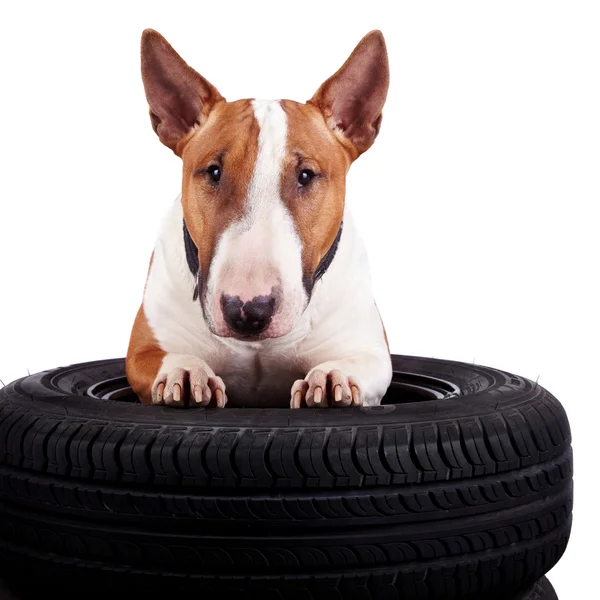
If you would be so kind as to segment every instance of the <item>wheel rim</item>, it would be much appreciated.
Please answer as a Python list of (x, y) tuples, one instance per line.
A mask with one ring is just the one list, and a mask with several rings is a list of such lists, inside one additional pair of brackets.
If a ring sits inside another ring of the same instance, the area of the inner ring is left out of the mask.
[(382, 404), (392, 404), (418, 402), (437, 400), (444, 400), (461, 395), (460, 388), (452, 382), (443, 379), (415, 373), (394, 371), (391, 383), (382, 401)]
[[(449, 399), (461, 395), (459, 387), (453, 383), (443, 379), (415, 373), (395, 371), (389, 388), (382, 400), (382, 404), (395, 404)], [(106, 379), (95, 383), (86, 390), (85, 395), (100, 400), (115, 400), (129, 402), (138, 402), (137, 398), (133, 392), (125, 376), (120, 376)]]

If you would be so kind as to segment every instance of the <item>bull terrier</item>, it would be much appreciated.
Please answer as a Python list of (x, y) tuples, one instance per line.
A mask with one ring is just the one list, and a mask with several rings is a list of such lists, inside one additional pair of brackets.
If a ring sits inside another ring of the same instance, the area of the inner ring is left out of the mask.
[(247, 99), (228, 102), (211, 83), (189, 66), (156, 30), (144, 30), (141, 43), (141, 70), (152, 126), (160, 141), (183, 160), (182, 192), (170, 207), (152, 254), (142, 302), (134, 323), (125, 364), (128, 381), (143, 403), (176, 407), (239, 406), (342, 407), (379, 404), (391, 381), (392, 369), (386, 334), (372, 292), (366, 252), (345, 203), (345, 178), (351, 164), (372, 145), (379, 131), (389, 82), (389, 71), (385, 41), (380, 31), (371, 31), (361, 41), (341, 68), (321, 85), (309, 101)]

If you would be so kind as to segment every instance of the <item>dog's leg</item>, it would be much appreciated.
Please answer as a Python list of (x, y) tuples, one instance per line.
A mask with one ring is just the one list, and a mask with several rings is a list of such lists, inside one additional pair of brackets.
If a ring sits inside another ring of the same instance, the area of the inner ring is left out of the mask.
[(195, 406), (207, 406), (213, 399), (216, 406), (222, 408), (227, 404), (224, 381), (217, 376), (205, 361), (195, 356), (169, 353), (165, 355), (158, 373), (152, 385), (151, 392), (152, 403), (178, 407)]
[(168, 353), (161, 349), (148, 325), (143, 309), (139, 309), (134, 325), (126, 361), (126, 372), (129, 383), (142, 402), (148, 404), (166, 405), (176, 407), (198, 407), (207, 406), (211, 401), (218, 407), (225, 407), (227, 400), (223, 380), (215, 374), (211, 367), (203, 360), (196, 356), (185, 354)]
[(379, 404), (391, 380), (391, 367), (389, 354), (384, 352), (380, 354), (364, 354), (351, 358), (328, 361), (317, 365), (310, 370), (304, 379), (298, 380), (292, 385), (290, 408), (300, 408), (303, 404), (315, 408), (358, 406), (371, 406)]

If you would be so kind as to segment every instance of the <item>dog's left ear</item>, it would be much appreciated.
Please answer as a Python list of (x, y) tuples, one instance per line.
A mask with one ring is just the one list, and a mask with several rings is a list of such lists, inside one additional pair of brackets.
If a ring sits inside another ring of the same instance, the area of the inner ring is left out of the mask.
[(162, 35), (151, 29), (145, 29), (142, 35), (141, 44), (141, 59), (142, 77), (149, 108), (152, 125), (161, 142), (173, 150), (176, 154), (180, 154), (179, 144), (195, 126), (204, 122), (215, 103), (224, 99), (213, 85), (188, 65), (171, 46)]
[(386, 47), (383, 35), (378, 29), (367, 34), (359, 43), (345, 63), (334, 75), (324, 82), (309, 102), (321, 110), (329, 126), (335, 131), (339, 131), (355, 148), (358, 156), (372, 145), (379, 131), (382, 117), (382, 111), (387, 94), (389, 83), (389, 67)]

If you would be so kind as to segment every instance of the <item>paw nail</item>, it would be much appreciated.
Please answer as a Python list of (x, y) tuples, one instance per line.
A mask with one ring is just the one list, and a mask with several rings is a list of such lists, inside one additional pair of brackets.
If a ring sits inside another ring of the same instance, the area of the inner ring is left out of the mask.
[(334, 390), (334, 397), (336, 402), (340, 402), (342, 399), (342, 389), (340, 385), (337, 385)]
[(293, 398), (292, 408), (299, 408), (301, 404), (301, 396), (302, 392), (300, 391), (296, 391)]
[(201, 403), (202, 401), (202, 396), (201, 391), (199, 386), (195, 386), (193, 392), (194, 398), (196, 403)]
[(318, 404), (319, 403), (321, 402), (322, 398), (322, 388), (319, 387), (315, 389), (314, 396), (314, 402)]
[(173, 400), (178, 403), (181, 399), (181, 389), (179, 385), (178, 384), (174, 384), (173, 391)]

